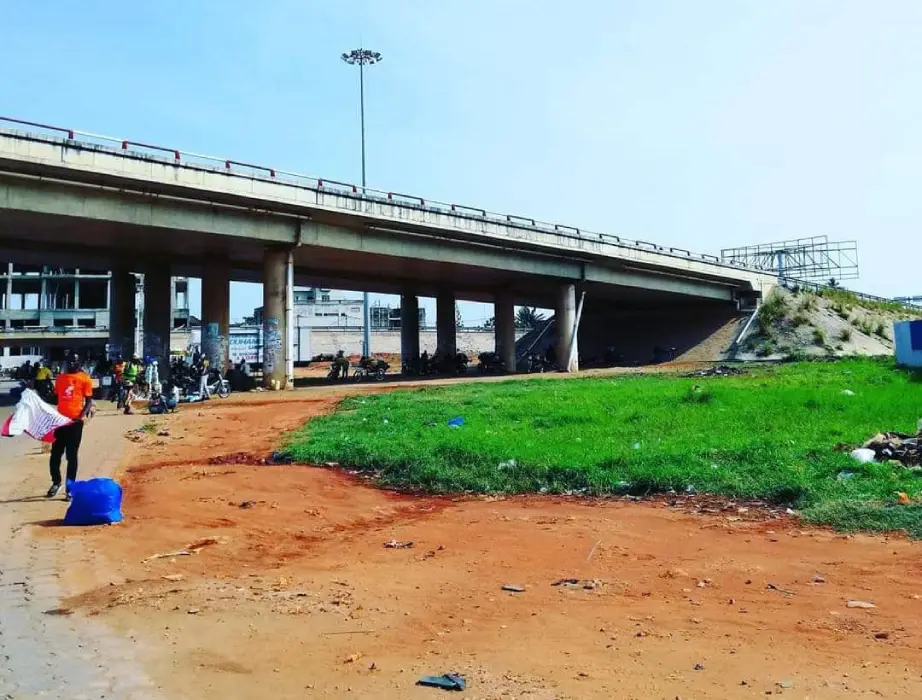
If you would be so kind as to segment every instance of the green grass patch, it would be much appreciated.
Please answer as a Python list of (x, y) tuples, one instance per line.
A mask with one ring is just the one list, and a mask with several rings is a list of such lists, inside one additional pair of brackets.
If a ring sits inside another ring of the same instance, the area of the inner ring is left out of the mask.
[[(337, 462), (347, 468), (376, 471), (385, 486), (436, 493), (480, 493), (577, 492), (595, 495), (695, 490), (742, 498), (760, 498), (802, 509), (809, 520), (848, 529), (905, 530), (922, 537), (922, 511), (914, 507), (896, 507), (896, 490), (922, 496), (922, 479), (905, 469), (876, 464), (860, 465), (835, 447), (839, 444), (856, 445), (882, 429), (913, 432), (922, 410), (922, 382), (888, 362), (859, 359), (835, 362), (821, 361), (758, 367), (748, 375), (719, 378), (681, 378), (663, 375), (467, 384), (346, 399), (335, 414), (314, 420), (289, 437), (287, 449), (296, 461), (312, 463)], [(461, 428), (450, 428), (447, 422), (457, 415), (466, 420)], [(844, 480), (837, 477), (842, 471), (854, 475)]]
[(818, 292), (819, 295), (830, 301), (834, 308), (841, 308), (848, 309), (852, 307), (859, 307), (873, 312), (888, 313), (903, 313), (907, 311), (906, 307), (902, 304), (898, 302), (882, 301), (878, 301), (860, 298), (852, 291), (841, 289), (827, 288)]
[(777, 324), (789, 314), (790, 309), (787, 295), (777, 290), (773, 290), (759, 308), (757, 321), (761, 329), (768, 329)]

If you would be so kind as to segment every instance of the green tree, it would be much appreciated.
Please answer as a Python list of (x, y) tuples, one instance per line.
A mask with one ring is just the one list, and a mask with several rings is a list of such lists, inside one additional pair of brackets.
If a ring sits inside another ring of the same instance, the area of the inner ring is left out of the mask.
[(533, 329), (545, 320), (544, 315), (537, 311), (536, 307), (523, 306), (518, 308), (515, 319), (515, 324), (517, 328), (524, 329)]

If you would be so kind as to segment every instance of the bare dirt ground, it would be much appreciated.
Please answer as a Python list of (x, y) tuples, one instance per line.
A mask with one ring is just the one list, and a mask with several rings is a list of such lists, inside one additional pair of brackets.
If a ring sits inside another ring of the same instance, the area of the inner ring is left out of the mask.
[[(137, 643), (150, 673), (168, 698), (437, 698), (442, 691), (414, 686), (419, 675), (459, 672), (470, 684), (461, 697), (476, 698), (811, 698), (922, 697), (922, 546), (899, 537), (847, 536), (802, 526), (795, 517), (713, 499), (590, 502), (557, 498), (457, 499), (411, 497), (378, 490), (338, 471), (300, 466), (267, 466), (258, 463), (278, 444), (282, 433), (333, 407), (344, 392), (381, 390), (380, 385), (230, 397), (153, 420), (156, 429), (134, 433), (122, 473), (126, 519), (120, 526), (81, 531), (47, 528), (43, 536), (79, 538), (87, 555), (69, 564), (67, 608), (99, 618)], [(875, 608), (849, 608), (849, 600), (869, 601)], [(384, 547), (390, 540), (414, 543), (407, 549)], [(524, 588), (521, 593), (501, 590), (507, 583)]]

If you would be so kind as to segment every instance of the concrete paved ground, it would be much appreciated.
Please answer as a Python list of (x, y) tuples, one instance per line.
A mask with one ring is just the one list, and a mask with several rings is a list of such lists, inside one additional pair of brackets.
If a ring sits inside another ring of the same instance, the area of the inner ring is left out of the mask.
[[(145, 700), (161, 697), (135, 660), (134, 641), (117, 636), (102, 624), (79, 616), (54, 614), (64, 593), (60, 576), (69, 558), (81, 555), (77, 543), (42, 537), (40, 530), (64, 516), (66, 502), (43, 498), (48, 485), (47, 457), (39, 443), (27, 437), (0, 439), (0, 627), (0, 700), (41, 698), (68, 700), (112, 699)], [(121, 417), (103, 414), (94, 419), (87, 428), (81, 453), (81, 478), (112, 474), (125, 444), (120, 435), (130, 426)], [(11, 413), (9, 394), (11, 383), (0, 384), (0, 422)], [(119, 439), (111, 439), (114, 430)]]

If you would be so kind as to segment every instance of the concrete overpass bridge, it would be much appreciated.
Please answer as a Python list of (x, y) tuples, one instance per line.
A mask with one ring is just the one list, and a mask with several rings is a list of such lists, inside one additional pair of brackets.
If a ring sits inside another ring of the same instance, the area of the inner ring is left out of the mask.
[(289, 328), (294, 284), (402, 294), (404, 356), (417, 357), (419, 345), (415, 322), (419, 295), (436, 297), (439, 347), (448, 353), (454, 350), (455, 299), (495, 303), (497, 347), (509, 366), (514, 347), (513, 306), (518, 303), (556, 309), (558, 358), (577, 357), (577, 308), (585, 298), (586, 310), (664, 305), (693, 314), (702, 309), (735, 309), (761, 298), (776, 283), (772, 274), (722, 263), (715, 257), (536, 220), (285, 172), (266, 167), (44, 125), (0, 118), (0, 249), (19, 260), (114, 270), (109, 344), (125, 353), (133, 350), (134, 295), (130, 272), (145, 273), (145, 354), (161, 357), (169, 355), (170, 275), (189, 275), (203, 278), (203, 346), (216, 365), (226, 362), (229, 310), (229, 280), (262, 281), (264, 290), (267, 381), (278, 380), (283, 386), (291, 373)]

